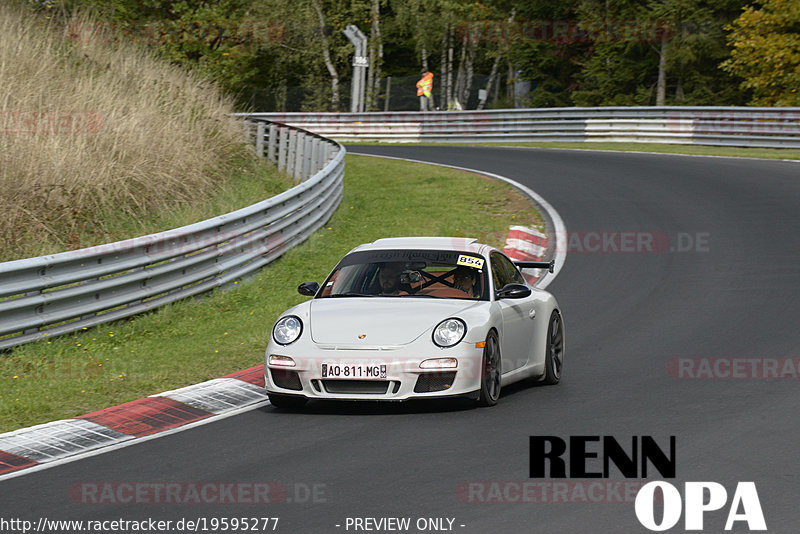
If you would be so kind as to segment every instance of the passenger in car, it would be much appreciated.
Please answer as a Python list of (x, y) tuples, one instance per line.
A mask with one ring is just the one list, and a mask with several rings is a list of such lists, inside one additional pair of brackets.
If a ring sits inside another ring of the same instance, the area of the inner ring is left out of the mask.
[(475, 297), (476, 270), (470, 267), (460, 267), (454, 270), (453, 279), (453, 287), (466, 293), (471, 297)]

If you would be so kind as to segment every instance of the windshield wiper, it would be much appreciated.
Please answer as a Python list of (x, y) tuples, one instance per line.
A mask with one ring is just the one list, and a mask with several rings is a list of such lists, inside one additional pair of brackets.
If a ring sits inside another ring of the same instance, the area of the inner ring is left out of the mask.
[(373, 297), (377, 295), (359, 293), (355, 292), (346, 292), (344, 293), (334, 294), (326, 296), (320, 298), (329, 298), (350, 297)]

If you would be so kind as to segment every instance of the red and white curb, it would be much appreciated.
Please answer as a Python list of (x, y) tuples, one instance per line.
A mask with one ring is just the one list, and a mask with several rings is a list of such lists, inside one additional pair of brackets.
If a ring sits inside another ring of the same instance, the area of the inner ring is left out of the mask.
[[(504, 252), (507, 256), (513, 260), (526, 261), (543, 261), (547, 252), (548, 240), (545, 234), (535, 229), (522, 226), (511, 226), (505, 243)], [(530, 284), (534, 285), (538, 282), (540, 269), (525, 269), (521, 271), (525, 278)]]
[(0, 434), (0, 479), (13, 477), (26, 471), (53, 465), (94, 452), (103, 452), (183, 427), (235, 414), (264, 404), (268, 400), (264, 390), (264, 373), (263, 364), (227, 376), (133, 401), (70, 419), (47, 423)]

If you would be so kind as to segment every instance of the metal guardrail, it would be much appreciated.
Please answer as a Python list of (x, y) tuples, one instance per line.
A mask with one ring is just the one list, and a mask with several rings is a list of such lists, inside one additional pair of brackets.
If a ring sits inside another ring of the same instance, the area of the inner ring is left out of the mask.
[(304, 130), (262, 120), (246, 122), (248, 138), (256, 143), (256, 152), (302, 183), (280, 194), (245, 208), (191, 225), (155, 234), (63, 253), (0, 263), (0, 350), (50, 336), (71, 332), (148, 311), (171, 302), (235, 283), (258, 270), (304, 240), (330, 218), (342, 199), (345, 150), (340, 144)]
[(800, 148), (800, 108), (714, 107), (625, 107), (577, 108), (551, 108), (442, 112), (302, 113), (264, 113), (242, 114), (249, 118), (265, 118), (304, 128), (339, 141), (428, 142), (472, 143), (477, 142), (616, 142), (671, 143), (747, 147)]

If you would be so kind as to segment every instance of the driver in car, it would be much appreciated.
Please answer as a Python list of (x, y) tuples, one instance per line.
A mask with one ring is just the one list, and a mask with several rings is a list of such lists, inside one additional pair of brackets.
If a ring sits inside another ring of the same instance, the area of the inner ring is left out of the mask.
[(403, 295), (408, 294), (404, 291), (401, 291), (401, 274), (403, 270), (403, 263), (390, 262), (392, 263), (387, 263), (382, 266), (379, 273), (380, 295), (389, 295), (387, 296)]

